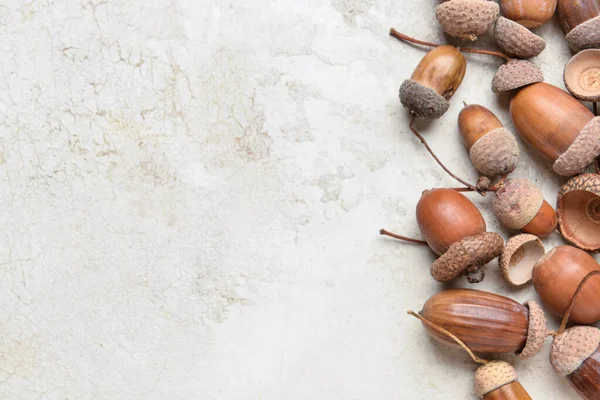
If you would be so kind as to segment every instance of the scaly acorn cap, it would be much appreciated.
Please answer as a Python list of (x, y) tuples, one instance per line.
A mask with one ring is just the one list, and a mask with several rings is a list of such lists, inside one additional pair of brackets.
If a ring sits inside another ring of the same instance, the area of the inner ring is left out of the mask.
[[(431, 266), (430, 271), (435, 280), (442, 282), (446, 282), (451, 281), (466, 272), (468, 267), (472, 267), (478, 270), (484, 265), (499, 256), (504, 245), (504, 240), (497, 233), (491, 232), (485, 232), (474, 236), (470, 236), (452, 244), (446, 253), (439, 257)], [(474, 270), (474, 276), (479, 276)], [(481, 274), (479, 280), (484, 279)]]
[(491, 361), (477, 368), (475, 375), (475, 390), (478, 397), (482, 398), (489, 393), (512, 382), (517, 381), (518, 377), (516, 371), (512, 365), (504, 361)]
[(565, 239), (574, 245), (584, 250), (592, 252), (600, 252), (600, 175), (588, 173), (582, 174), (572, 179), (561, 187), (558, 197), (557, 209), (558, 221), (561, 233)]
[(453, 0), (444, 2), (436, 7), (436, 16), (440, 25), (445, 32), (451, 35), (462, 39), (475, 40), (481, 35), (487, 32), (489, 28), (499, 15), (499, 6), (496, 2), (485, 0)]
[(521, 286), (529, 283), (532, 279), (532, 271), (538, 260), (544, 256), (545, 250), (543, 243), (537, 236), (529, 234), (519, 234), (509, 239), (501, 254), (499, 261), (499, 265), (502, 276), (507, 282), (513, 286)]
[(499, 93), (515, 89), (535, 83), (544, 81), (544, 77), (541, 70), (531, 62), (523, 60), (511, 60), (500, 66), (495, 75), (492, 82), (492, 89), (494, 93)]
[(554, 337), (550, 352), (550, 361), (552, 366), (556, 373), (562, 376), (568, 376), (579, 368), (583, 362), (589, 358), (598, 348), (600, 344), (600, 329), (589, 326), (575, 326)]
[(499, 17), (494, 27), (494, 36), (499, 47), (507, 54), (512, 57), (527, 59), (538, 55), (546, 48), (546, 41), (520, 24), (504, 17)]
[(400, 100), (404, 107), (408, 109), (415, 118), (434, 119), (440, 118), (448, 109), (451, 104), (443, 97), (431, 88), (426, 87), (411, 79), (407, 79), (402, 84), (399, 91)]
[(493, 211), (497, 219), (507, 228), (518, 230), (529, 224), (539, 211), (544, 201), (543, 195), (540, 189), (534, 185), (529, 180), (522, 178), (508, 179), (504, 184), (495, 194), (493, 201)]
[(577, 53), (582, 50), (590, 48), (600, 48), (600, 15), (577, 26), (566, 35), (566, 38), (572, 50)]
[(525, 347), (519, 355), (520, 359), (527, 359), (537, 354), (543, 346), (547, 335), (547, 320), (541, 307), (534, 301), (529, 301), (525, 304), (529, 311), (529, 322), (527, 338)]
[(600, 154), (600, 117), (595, 117), (585, 126), (568, 149), (555, 162), (552, 169), (558, 174), (564, 176), (572, 176), (580, 173), (588, 167)]
[(482, 174), (493, 177), (510, 173), (516, 168), (519, 158), (520, 153), (518, 144), (514, 136), (506, 128), (498, 128), (489, 132), (479, 139), (472, 147), (470, 151), (470, 157), (473, 164)]

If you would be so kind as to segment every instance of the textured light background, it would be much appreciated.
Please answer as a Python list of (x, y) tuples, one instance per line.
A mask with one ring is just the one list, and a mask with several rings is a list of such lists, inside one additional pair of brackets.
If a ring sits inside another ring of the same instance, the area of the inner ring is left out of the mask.
[[(33, 399), (473, 399), (472, 378), (475, 367), (464, 353), (433, 343), (417, 321), (405, 315), (406, 308), (419, 309), (427, 298), (442, 287), (429, 277), (430, 250), (377, 237), (381, 226), (418, 236), (413, 209), (423, 189), (453, 185), (409, 132), (407, 114), (399, 104), (396, 90), (426, 52), (388, 38), (390, 26), (426, 40), (445, 40), (434, 19), (434, 1), (401, 0), (0, 0), (0, 394), (2, 400)], [(500, 60), (467, 54), (469, 71), (448, 112), (441, 120), (419, 126), (446, 163), (458, 174), (473, 181), (477, 177), (459, 140), (455, 121), (463, 100), (488, 106), (511, 128), (507, 112), (508, 96), (493, 96), (489, 85)], [(534, 399), (577, 399), (565, 380), (555, 377), (547, 360), (547, 349), (526, 363), (509, 356)], [(547, 50), (536, 60), (551, 83), (558, 84), (569, 52), (556, 22), (536, 31), (549, 41)], [(559, 179), (550, 173), (548, 165), (526, 150), (515, 175), (535, 178), (553, 204)], [(485, 282), (478, 286), (522, 301), (536, 297), (531, 287), (514, 292), (503, 283), (493, 262)], [(489, 211), (491, 198), (472, 197), (487, 217), (490, 229), (500, 230)], [(545, 242), (550, 246), (561, 242), (556, 236)], [(475, 45), (493, 48), (485, 39)]]

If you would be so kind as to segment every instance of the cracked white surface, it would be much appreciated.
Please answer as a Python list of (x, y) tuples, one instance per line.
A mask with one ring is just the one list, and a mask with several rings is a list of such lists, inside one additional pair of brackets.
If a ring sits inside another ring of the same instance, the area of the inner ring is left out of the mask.
[[(422, 189), (455, 185), (433, 162), (407, 130), (407, 115), (398, 102), (397, 89), (424, 54), (424, 50), (396, 42), (386, 35), (390, 26), (427, 40), (444, 40), (434, 20), (434, 2), (375, 0), (199, 0), (0, 0), (0, 293), (0, 397), (4, 399), (473, 399), (473, 366), (466, 355), (430, 341), (419, 324), (405, 315), (406, 308), (418, 309), (439, 287), (427, 273), (433, 255), (427, 250), (378, 238), (381, 226), (417, 236), (414, 208)], [(469, 54), (467, 76), (444, 119), (420, 127), (457, 175), (477, 178), (457, 135), (456, 118), (462, 101), (487, 105), (508, 125), (508, 96), (495, 97), (488, 86), (499, 61)], [(564, 379), (555, 378), (547, 358), (547, 348), (528, 362), (510, 356), (532, 398), (577, 399)], [(568, 58), (568, 48), (556, 23), (537, 30), (550, 44), (537, 60), (550, 82), (561, 86), (562, 67)], [(552, 203), (560, 180), (538, 156), (526, 151), (515, 175), (534, 177)], [(524, 300), (536, 297), (531, 288), (515, 292), (505, 287), (494, 263), (481, 287)], [(483, 210), (491, 229), (500, 229), (490, 214), (490, 199), (473, 199)], [(561, 242), (554, 236), (546, 246)]]

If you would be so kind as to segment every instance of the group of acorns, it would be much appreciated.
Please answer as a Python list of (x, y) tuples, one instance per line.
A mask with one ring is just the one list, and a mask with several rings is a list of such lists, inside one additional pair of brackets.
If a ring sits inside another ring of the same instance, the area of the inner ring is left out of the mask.
[[(579, 101), (593, 102), (595, 114), (600, 97), (600, 0), (500, 0), (500, 4), (486, 0), (448, 0), (437, 6), (436, 15), (441, 28), (452, 37), (473, 40), (491, 30), (502, 52), (435, 44), (413, 39), (393, 29), (389, 33), (398, 39), (435, 48), (422, 59), (410, 78), (400, 86), (400, 100), (411, 116), (409, 127), (446, 172), (463, 184), (464, 188), (426, 190), (417, 204), (416, 219), (424, 240), (412, 239), (382, 230), (383, 234), (407, 241), (428, 245), (439, 257), (431, 266), (431, 274), (437, 281), (448, 282), (465, 275), (471, 284), (484, 279), (483, 266), (498, 257), (502, 275), (510, 285), (521, 286), (532, 282), (545, 307), (563, 318), (559, 331), (548, 331), (544, 311), (534, 300), (522, 305), (506, 297), (478, 290), (464, 289), (443, 290), (429, 299), (419, 314), (408, 312), (421, 320), (429, 333), (442, 342), (462, 346), (480, 366), (475, 373), (476, 394), (485, 400), (532, 399), (518, 381), (515, 369), (508, 362), (481, 360), (472, 351), (490, 353), (518, 353), (523, 360), (539, 352), (548, 336), (553, 336), (549, 360), (557, 374), (565, 376), (583, 399), (600, 400), (600, 329), (588, 325), (600, 321), (600, 276), (600, 266), (588, 252), (600, 252), (600, 119)], [(449, 172), (413, 125), (416, 118), (438, 119), (448, 110), (450, 100), (462, 82), (467, 67), (463, 52), (494, 55), (506, 59), (493, 78), (492, 89), (495, 93), (512, 92), (510, 112), (515, 127), (522, 139), (551, 162), (554, 173), (571, 178), (559, 191), (556, 211), (544, 198), (541, 190), (528, 179), (508, 177), (517, 167), (520, 152), (518, 142), (489, 109), (479, 105), (465, 105), (459, 116), (458, 127), (473, 164), (482, 176), (472, 185)], [(547, 45), (544, 40), (529, 30), (550, 21), (556, 11), (574, 55), (565, 67), (564, 82), (570, 94), (544, 81), (542, 71), (526, 59), (539, 55)], [(494, 193), (493, 213), (506, 228), (522, 232), (505, 243), (498, 233), (487, 232), (485, 221), (477, 207), (462, 192)], [(559, 246), (546, 253), (541, 239), (555, 231), (559, 231), (572, 246)], [(595, 165), (595, 173), (585, 172)], [(567, 329), (568, 322), (578, 324)]]

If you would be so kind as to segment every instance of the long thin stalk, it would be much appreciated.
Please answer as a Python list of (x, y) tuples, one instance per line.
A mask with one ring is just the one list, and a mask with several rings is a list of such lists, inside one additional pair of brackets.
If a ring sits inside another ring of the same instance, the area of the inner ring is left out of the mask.
[(429, 244), (425, 241), (421, 240), (407, 237), (396, 234), (383, 229), (380, 230), (380, 235), (383, 235), (391, 237), (400, 240), (417, 244), (425, 245)]
[(594, 276), (600, 274), (600, 271), (592, 271), (586, 275), (583, 279), (579, 284), (572, 298), (568, 308), (564, 315), (559, 329), (556, 334), (562, 334), (565, 330), (573, 308), (574, 308), (575, 302), (578, 296), (589, 279)]

